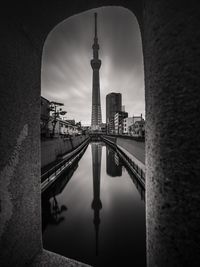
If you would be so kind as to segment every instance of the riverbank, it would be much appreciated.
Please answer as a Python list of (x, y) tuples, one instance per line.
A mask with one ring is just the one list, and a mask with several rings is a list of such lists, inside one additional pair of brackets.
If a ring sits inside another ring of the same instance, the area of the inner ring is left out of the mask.
[[(78, 137), (64, 139), (60, 138), (58, 139), (48, 140), (42, 143), (42, 167), (41, 169), (42, 175), (41, 179), (42, 183), (50, 176), (56, 176), (56, 171), (61, 168), (63, 169), (62, 165), (63, 159), (66, 166), (66, 162), (76, 155), (78, 151), (84, 144), (89, 142), (92, 138), (88, 136), (76, 136)], [(128, 138), (124, 138), (120, 136), (112, 136), (104, 135), (97, 138), (103, 139), (103, 141), (107, 143), (117, 150), (117, 151), (127, 166), (130, 170), (138, 179), (141, 185), (145, 188), (145, 142), (140, 140), (138, 141)]]
[(55, 164), (52, 168), (43, 173), (41, 177), (41, 189), (42, 193), (48, 188), (67, 170), (68, 170), (81, 158), (85, 151), (88, 145), (89, 141), (89, 139), (86, 139), (84, 142), (71, 152), (65, 155), (60, 159), (59, 163)]
[(73, 151), (75, 149), (89, 137), (86, 135), (82, 135), (80, 136), (76, 136), (68, 138), (51, 138), (49, 139), (41, 140), (41, 167), (42, 173), (44, 172), (51, 167), (51, 164), (53, 164), (58, 161), (59, 158), (68, 153)]
[(144, 187), (145, 187), (145, 143), (140, 141), (136, 141), (136, 140), (113, 136), (102, 136), (102, 139), (116, 149), (127, 165), (136, 176)]

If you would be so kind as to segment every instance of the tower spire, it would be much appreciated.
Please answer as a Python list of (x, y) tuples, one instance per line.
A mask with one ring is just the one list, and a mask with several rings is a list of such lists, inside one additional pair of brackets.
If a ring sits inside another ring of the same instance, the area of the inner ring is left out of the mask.
[(95, 30), (94, 35), (94, 42), (92, 47), (93, 51), (93, 58), (91, 61), (91, 66), (93, 70), (93, 77), (92, 96), (92, 112), (91, 125), (93, 130), (98, 130), (102, 121), (101, 110), (100, 91), (100, 87), (99, 70), (101, 66), (101, 61), (99, 58), (99, 47), (97, 33), (97, 14), (95, 11), (94, 16), (94, 23), (95, 21), (94, 30)]
[(97, 38), (97, 13), (95, 11), (94, 15), (95, 19), (95, 38)]

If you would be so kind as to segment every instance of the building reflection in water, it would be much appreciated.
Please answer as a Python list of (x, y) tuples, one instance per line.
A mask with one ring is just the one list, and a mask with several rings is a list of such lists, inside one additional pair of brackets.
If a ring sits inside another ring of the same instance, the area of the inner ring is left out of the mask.
[(100, 211), (102, 208), (102, 203), (100, 199), (100, 191), (101, 171), (101, 166), (102, 148), (102, 144), (100, 143), (91, 143), (92, 157), (93, 180), (93, 199), (92, 204), (91, 206), (94, 211), (94, 216), (93, 221), (95, 228), (95, 233), (96, 251), (96, 255), (98, 255), (98, 237), (99, 233), (100, 217)]
[(135, 185), (139, 194), (140, 194), (141, 200), (143, 200), (145, 203), (145, 191), (144, 187), (143, 187), (135, 176), (130, 170), (129, 168), (126, 168), (127, 172), (128, 172), (131, 179)]
[[(42, 194), (42, 231), (44, 232), (48, 224), (58, 225), (65, 220), (65, 213), (67, 210), (67, 206), (58, 203), (57, 196), (62, 193), (63, 190), (67, 185), (74, 173), (78, 167), (78, 161), (69, 170), (60, 177), (58, 182), (54, 183), (49, 189)], [(105, 144), (101, 142), (91, 142), (92, 161), (93, 183), (93, 199), (91, 205), (92, 210), (93, 208), (93, 221), (95, 232), (95, 247), (96, 257), (98, 254), (98, 248), (100, 225), (100, 211), (102, 208), (102, 204), (100, 196), (101, 182), (101, 170), (102, 150), (102, 146), (105, 146)], [(122, 168), (125, 168), (129, 174), (131, 179), (135, 185), (137, 189), (140, 194), (142, 200), (145, 201), (145, 191), (136, 178), (123, 161), (113, 149), (107, 146), (106, 147), (106, 171), (109, 176), (114, 177), (118, 177), (122, 176)]]
[(42, 194), (42, 231), (43, 233), (48, 224), (52, 224), (57, 225), (61, 223), (65, 218), (63, 215), (63, 212), (67, 211), (67, 207), (64, 205), (59, 206), (59, 204), (56, 198), (57, 195), (61, 194), (63, 190), (67, 185), (69, 181), (78, 167), (78, 163), (77, 163), (71, 167), (67, 174), (64, 172), (61, 176), (58, 183), (56, 182), (52, 185), (50, 189), (46, 191)]
[[(66, 198), (69, 192), (66, 189), (71, 178), (78, 167), (78, 161), (69, 169), (58, 180), (42, 194), (42, 219), (43, 241), (45, 249), (57, 252), (67, 257), (75, 258), (76, 254), (78, 259), (89, 263), (94, 266), (109, 266), (107, 259), (108, 256), (113, 259), (115, 255), (128, 255), (129, 249), (133, 242), (134, 249), (139, 248), (145, 243), (144, 229), (143, 204), (141, 204), (140, 198), (145, 201), (145, 191), (126, 163), (112, 148), (106, 146), (106, 149), (102, 151), (102, 146), (106, 145), (101, 142), (90, 143), (91, 151), (87, 151), (86, 156), (80, 166), (83, 170), (84, 180), (87, 190), (81, 190), (80, 195), (72, 194)], [(108, 185), (112, 185), (109, 189), (109, 194), (111, 194), (111, 201), (116, 204), (126, 205), (122, 214), (127, 218), (124, 222), (127, 226), (123, 227), (115, 218), (121, 218), (121, 215), (110, 207), (109, 213), (103, 206), (101, 200), (106, 192), (103, 189)], [(115, 249), (115, 231), (119, 228), (119, 237), (129, 236), (130, 229), (134, 230), (134, 235), (127, 238), (125, 244), (121, 245)], [(78, 179), (82, 173), (81, 170), (71, 183), (71, 190), (78, 193), (83, 184), (83, 179)], [(133, 209), (132, 211), (132, 197), (130, 189), (127, 197), (127, 189), (130, 185), (129, 176), (135, 185), (133, 193), (135, 195)], [(91, 189), (86, 186), (93, 181), (93, 196), (88, 198), (88, 193)], [(104, 222), (108, 223), (108, 217), (111, 224), (111, 228), (106, 226), (103, 230), (102, 216), (104, 216)], [(66, 244), (66, 237), (62, 238), (64, 232), (71, 242)], [(91, 226), (94, 234), (90, 237), (86, 233), (90, 232)], [(135, 245), (133, 240), (136, 235), (139, 242)], [(73, 206), (74, 201), (81, 201), (81, 204)], [(99, 244), (100, 234), (102, 242), (101, 253)], [(74, 222), (77, 222), (78, 229), (75, 231)], [(139, 196), (135, 193), (135, 186), (140, 194)], [(82, 224), (82, 218), (86, 218), (86, 223)], [(115, 178), (111, 180), (110, 176), (113, 177), (121, 176), (119, 179)], [(104, 177), (101, 178), (101, 170), (103, 170)], [(85, 212), (86, 205), (90, 212)], [(121, 201), (123, 196), (127, 201)], [(87, 160), (91, 161), (91, 153), (92, 155), (92, 164)], [(139, 219), (133, 217), (135, 213)], [(91, 254), (91, 247), (95, 248)], [(117, 266), (114, 259), (113, 266)], [(80, 236), (84, 236), (83, 237), (80, 243)], [(55, 225), (52, 227), (46, 227), (49, 225)], [(135, 221), (140, 223), (130, 223)], [(145, 252), (145, 244), (143, 247)], [(129, 213), (130, 215), (130, 222), (129, 221)], [(101, 167), (101, 161), (103, 166)]]
[(119, 157), (116, 152), (112, 149), (108, 147), (106, 147), (106, 170), (108, 175), (112, 177), (118, 177), (122, 176), (122, 166), (121, 161)]
[(135, 176), (130, 170), (127, 166), (125, 162), (120, 158), (116, 151), (115, 151), (111, 148), (108, 146), (106, 146), (106, 170), (108, 175), (112, 177), (118, 177), (122, 176), (122, 169), (124, 172), (125, 168), (126, 170), (129, 174), (129, 175), (136, 187), (140, 195), (142, 200), (145, 201), (145, 189), (141, 185), (138, 180)]

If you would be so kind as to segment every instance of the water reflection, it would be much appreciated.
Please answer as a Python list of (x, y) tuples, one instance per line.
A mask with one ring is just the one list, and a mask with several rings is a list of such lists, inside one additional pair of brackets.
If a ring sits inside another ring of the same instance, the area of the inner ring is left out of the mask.
[[(145, 220), (144, 197), (144, 190), (115, 151), (111, 148), (100, 142), (95, 142), (90, 144), (81, 161), (76, 163), (63, 177), (43, 194), (42, 199), (43, 239), (44, 248), (77, 260), (90, 264), (95, 267), (99, 267), (123, 266), (127, 266), (130, 261), (136, 266), (145, 266)], [(110, 177), (120, 177), (120, 179), (110, 179)]]
[(128, 167), (128, 166), (112, 148), (108, 146), (106, 146), (106, 170), (107, 174), (111, 177), (120, 177), (122, 176), (122, 172), (126, 170), (129, 174), (130, 177), (137, 189), (141, 197), (141, 200), (145, 201), (145, 191), (143, 187), (135, 176), (130, 170)]
[(92, 204), (91, 206), (94, 211), (94, 213), (93, 222), (95, 227), (95, 231), (96, 255), (98, 255), (98, 239), (100, 220), (100, 211), (102, 208), (102, 203), (100, 197), (100, 192), (101, 172), (101, 166), (102, 148), (102, 144), (100, 143), (92, 143), (91, 146), (92, 154), (92, 158), (93, 178), (93, 199)]
[(63, 212), (67, 210), (67, 207), (64, 205), (59, 206), (58, 202), (55, 196), (54, 195), (52, 202), (48, 201), (47, 202), (45, 206), (46, 206), (46, 211), (49, 213), (45, 215), (49, 216), (48, 217), (48, 220), (47, 220), (49, 224), (52, 224), (57, 225), (63, 221), (64, 220), (64, 216), (61, 216)]
[(52, 224), (56, 225), (61, 223), (65, 218), (64, 216), (61, 216), (63, 212), (67, 211), (67, 209), (66, 205), (60, 205), (60, 207), (56, 197), (56, 196), (60, 194), (67, 185), (69, 181), (78, 167), (78, 163), (76, 162), (67, 173), (68, 174), (64, 173), (62, 175), (59, 179), (59, 183), (57, 182), (52, 185), (50, 189), (43, 193), (42, 198), (42, 231), (43, 233), (48, 224)]
[(129, 169), (128, 167), (127, 169), (126, 169), (129, 174), (130, 177), (137, 189), (139, 194), (140, 194), (141, 200), (145, 202), (145, 190), (141, 184), (135, 176)]
[(122, 164), (120, 159), (116, 152), (108, 147), (106, 147), (106, 170), (108, 175), (112, 177), (118, 177), (122, 176)]

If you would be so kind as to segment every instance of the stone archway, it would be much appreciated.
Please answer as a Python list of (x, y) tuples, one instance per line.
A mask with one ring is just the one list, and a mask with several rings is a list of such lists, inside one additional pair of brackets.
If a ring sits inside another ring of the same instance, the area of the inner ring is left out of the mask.
[[(200, 184), (198, 180), (200, 173), (199, 154), (200, 143), (199, 138), (200, 129), (199, 110), (200, 95), (199, 90), (199, 51), (198, 46), (199, 34), (197, 30), (199, 23), (198, 16), (199, 7), (192, 3), (185, 4), (172, 1), (144, 1), (143, 5), (140, 1), (88, 1), (84, 4), (74, 0), (69, 6), (65, 0), (55, 4), (45, 0), (40, 3), (33, 2), (24, 4), (18, 3), (2, 8), (1, 23), (1, 76), (0, 80), (1, 88), (1, 178), (0, 182), (1, 198), (1, 222), (0, 227), (1, 257), (0, 261), (2, 266), (22, 266), (26, 264), (30, 264), (36, 255), (44, 255), (45, 262), (50, 266), (51, 254), (42, 254), (40, 211), (40, 159), (39, 128), (40, 94), (40, 74), (42, 47), (47, 34), (56, 24), (70, 16), (89, 9), (106, 5), (124, 6), (134, 12), (141, 28), (145, 69), (145, 85), (147, 124), (146, 155), (147, 178), (146, 191), (147, 206), (146, 210), (147, 226), (147, 244), (148, 266), (198, 266), (200, 259), (199, 249), (200, 237), (199, 221), (200, 217), (199, 208), (199, 198)], [(67, 264), (67, 260), (54, 255), (54, 264)], [(41, 265), (39, 256), (37, 266)]]

